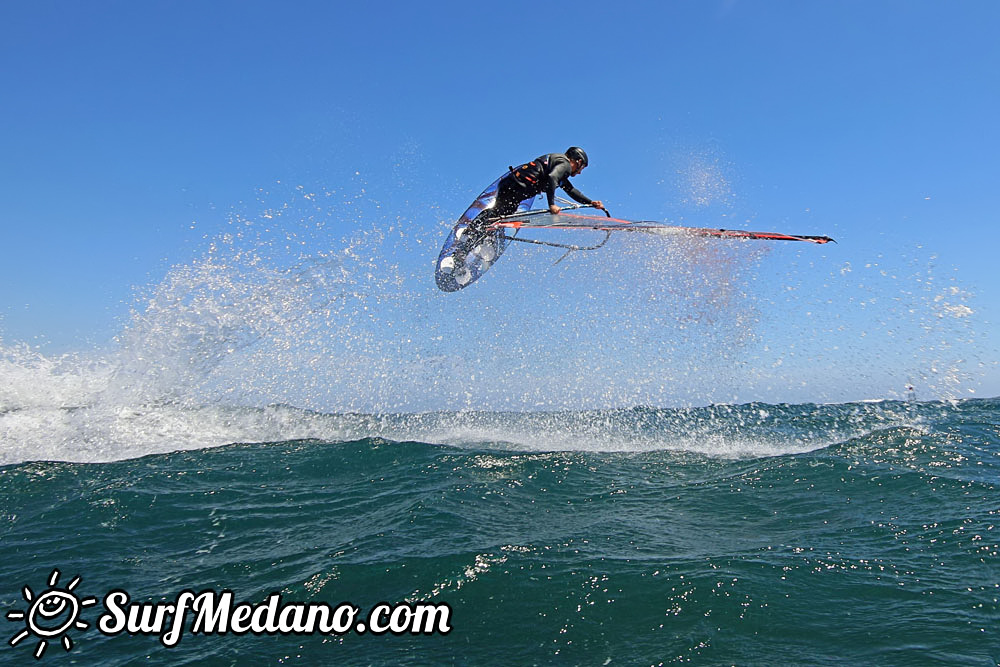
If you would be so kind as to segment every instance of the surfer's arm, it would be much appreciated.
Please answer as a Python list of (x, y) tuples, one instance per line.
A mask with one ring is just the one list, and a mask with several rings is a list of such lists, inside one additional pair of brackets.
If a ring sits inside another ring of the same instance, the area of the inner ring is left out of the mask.
[(545, 191), (550, 211), (555, 205), (555, 191), (557, 187), (561, 187), (566, 188), (567, 179), (571, 171), (571, 167), (568, 161), (562, 160), (555, 164), (548, 174), (545, 183)]

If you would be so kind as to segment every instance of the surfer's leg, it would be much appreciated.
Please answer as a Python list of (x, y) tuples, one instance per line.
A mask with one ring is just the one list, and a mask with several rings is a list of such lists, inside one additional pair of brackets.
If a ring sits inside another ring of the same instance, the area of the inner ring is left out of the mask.
[(522, 201), (534, 195), (512, 176), (508, 176), (501, 180), (498, 186), (498, 191), (496, 203), (492, 209), (496, 217), (500, 217), (510, 215), (516, 212), (518, 207)]
[(493, 206), (480, 212), (468, 225), (463, 237), (457, 245), (453, 256), (456, 264), (463, 264), (468, 254), (492, 234), (499, 234), (499, 232), (489, 231), (489, 227), (492, 222), (504, 216), (510, 215), (516, 212), (521, 202), (533, 195), (511, 176), (502, 179), (498, 185), (497, 195)]
[(502, 216), (496, 212), (496, 205), (480, 212), (467, 226), (461, 238), (456, 244), (453, 256), (456, 265), (464, 264), (468, 254), (490, 234), (488, 230), (490, 222)]
[(466, 253), (477, 246), (487, 237), (493, 232), (488, 231), (489, 222), (499, 216), (484, 216), (481, 213), (468, 227), (465, 235), (462, 240), (461, 257), (463, 262)]
[(511, 175), (502, 179), (498, 185), (497, 195), (493, 206), (480, 212), (469, 226), (470, 231), (480, 233), (484, 231), (492, 221), (504, 216), (510, 215), (516, 212), (520, 202), (531, 196)]

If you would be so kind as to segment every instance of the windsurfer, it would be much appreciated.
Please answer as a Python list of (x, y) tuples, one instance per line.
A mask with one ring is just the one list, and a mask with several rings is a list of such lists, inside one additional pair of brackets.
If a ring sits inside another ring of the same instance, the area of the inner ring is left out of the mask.
[(480, 231), (489, 221), (515, 213), (520, 203), (544, 192), (546, 194), (549, 212), (557, 215), (561, 210), (555, 203), (555, 189), (560, 186), (574, 201), (600, 209), (605, 209), (601, 200), (592, 200), (575, 188), (569, 180), (570, 176), (578, 176), (589, 164), (587, 153), (581, 148), (573, 146), (564, 153), (554, 153), (543, 155), (530, 162), (514, 167), (499, 181), (497, 194), (494, 206), (483, 211), (473, 222), (473, 231)]

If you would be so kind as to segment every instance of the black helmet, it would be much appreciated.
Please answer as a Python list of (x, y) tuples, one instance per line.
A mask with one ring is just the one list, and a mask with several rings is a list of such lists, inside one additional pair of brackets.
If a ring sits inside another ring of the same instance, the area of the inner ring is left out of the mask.
[(586, 152), (580, 147), (573, 146), (566, 150), (565, 154), (569, 159), (581, 162), (583, 167), (588, 166), (588, 158)]

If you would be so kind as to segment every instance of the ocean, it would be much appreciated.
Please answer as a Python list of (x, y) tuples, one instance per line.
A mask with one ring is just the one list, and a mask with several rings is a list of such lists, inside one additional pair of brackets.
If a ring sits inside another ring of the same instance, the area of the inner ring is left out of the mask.
[[(99, 414), (88, 407), (19, 406), (0, 413), (6, 447), (0, 475), (0, 604), (7, 618), (0, 662), (23, 664), (43, 645), (41, 661), (51, 664), (640, 665), (648, 664), (989, 665), (1000, 663), (1000, 493), (1000, 399), (956, 401), (713, 405), (704, 407), (492, 412), (452, 411), (405, 414), (325, 413), (278, 405), (251, 409), (163, 404)], [(275, 612), (297, 605), (351, 605), (370, 631), (280, 633), (265, 618), (269, 599)], [(260, 625), (195, 630), (196, 615), (188, 609), (179, 635), (164, 639), (183, 591), (220, 601), (224, 592), (260, 615)], [(447, 616), (434, 625), (375, 632), (370, 612), (382, 605), (407, 612), (427, 604)], [(166, 427), (186, 435), (186, 448), (164, 445), (134, 456), (114, 446), (116, 428), (128, 431), (124, 439), (138, 444)], [(112, 591), (122, 591), (148, 615), (130, 631), (114, 617)], [(66, 603), (46, 616), (41, 603), (47, 592)]]

